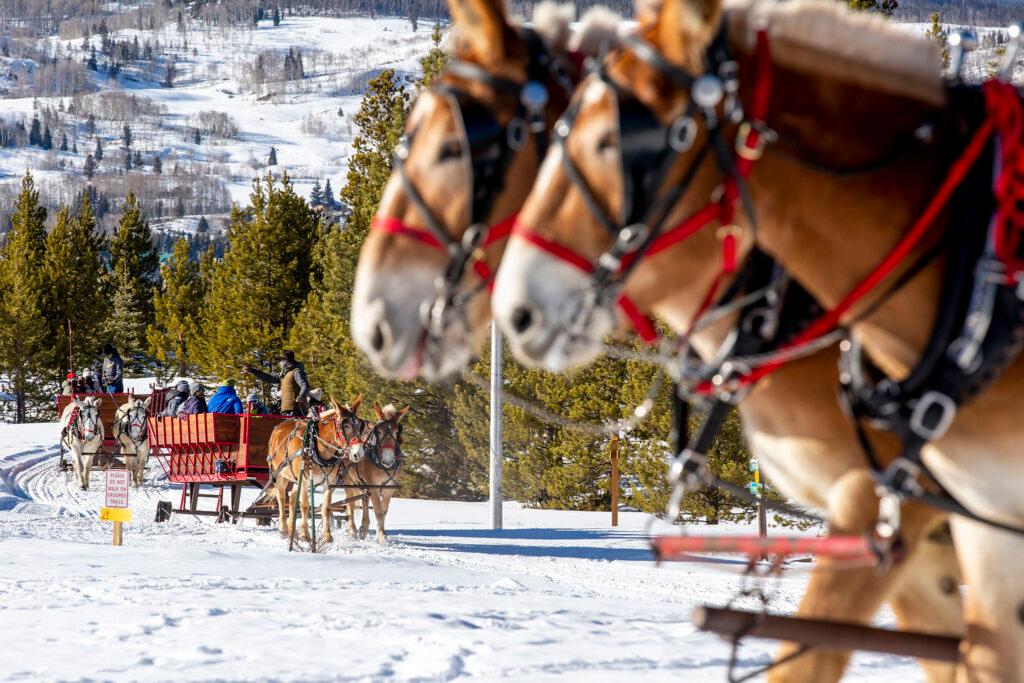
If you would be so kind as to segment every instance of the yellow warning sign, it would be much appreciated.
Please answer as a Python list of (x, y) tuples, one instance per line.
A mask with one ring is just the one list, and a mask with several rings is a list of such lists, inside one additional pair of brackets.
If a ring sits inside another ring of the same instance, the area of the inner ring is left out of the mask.
[(114, 522), (130, 522), (132, 518), (132, 513), (131, 509), (125, 508), (115, 508), (101, 507), (100, 512), (100, 519), (102, 520)]

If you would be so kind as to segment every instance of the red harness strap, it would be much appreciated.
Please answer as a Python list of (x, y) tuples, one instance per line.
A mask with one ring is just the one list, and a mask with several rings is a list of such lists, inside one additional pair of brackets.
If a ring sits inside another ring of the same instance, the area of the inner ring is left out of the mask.
[[(722, 267), (704, 298), (699, 314), (710, 307), (722, 281), (736, 270), (736, 243), (737, 231), (734, 225), (735, 204), (739, 196), (736, 178), (725, 178), (721, 200), (708, 205), (657, 236), (642, 256), (652, 256), (685, 240), (716, 220), (722, 230), (720, 237), (722, 244)], [(773, 66), (769, 39), (765, 29), (757, 32), (756, 52), (757, 72), (750, 117), (740, 128), (737, 136), (735, 166), (739, 176), (746, 180), (761, 155), (766, 141), (764, 134), (764, 122), (771, 99)], [(537, 234), (518, 221), (513, 228), (513, 234), (589, 274), (594, 271), (594, 263), (569, 247)], [(633, 301), (622, 292), (615, 301), (642, 340), (650, 345), (659, 338), (653, 319), (642, 313)], [(627, 267), (638, 257), (635, 252), (622, 256), (620, 269)]]
[[(1002, 145), (1008, 146), (1014, 163), (1020, 163), (1022, 119), (1021, 103), (1012, 87), (995, 81), (984, 83), (989, 114), (973, 136), (959, 158), (955, 161), (930, 202), (915, 222), (895, 246), (872, 271), (867, 274), (834, 308), (828, 310), (781, 350), (786, 351), (810, 342), (834, 330), (847, 312), (874, 289), (902, 263), (920, 243), (945, 208), (953, 194), (977, 162), (998, 126)], [(1003, 237), (1004, 243), (1020, 239), (1020, 214), (1015, 204), (1011, 210), (1004, 202), (1010, 203), (1021, 190), (1007, 186), (1008, 176), (1019, 172), (1020, 167), (1007, 164), (996, 182), (997, 217), (1008, 216), (1007, 221), (1015, 231), (1012, 235)], [(741, 386), (749, 386), (783, 366), (787, 361), (777, 360), (762, 365), (740, 379)], [(696, 388), (697, 393), (706, 394), (714, 393), (716, 389), (712, 383), (704, 382)], [(1006, 265), (1019, 264), (1013, 255)], [(1005, 231), (996, 230), (997, 239)]]
[[(371, 229), (386, 233), (406, 236), (416, 240), (432, 248), (443, 251), (445, 247), (432, 232), (423, 228), (408, 225), (390, 216), (375, 216), (371, 223)], [(512, 214), (488, 229), (485, 235), (481, 248), (485, 249), (497, 242), (510, 236), (515, 222), (516, 215)], [(477, 258), (472, 261), (473, 269), (481, 279), (489, 283), (488, 288), (493, 288), (493, 274), (489, 266), (481, 259)]]

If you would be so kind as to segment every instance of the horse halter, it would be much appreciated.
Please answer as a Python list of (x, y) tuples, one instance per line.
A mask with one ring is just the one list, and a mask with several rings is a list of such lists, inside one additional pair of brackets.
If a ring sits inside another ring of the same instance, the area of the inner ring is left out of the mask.
[[(490, 87), (497, 93), (516, 98), (516, 111), (507, 125), (502, 126), (495, 115), (481, 102), (466, 91), (436, 79), (428, 90), (447, 101), (462, 139), (460, 154), (469, 171), (471, 196), (468, 226), (460, 239), (453, 239), (427, 203), (409, 175), (405, 164), (416, 134), (415, 129), (401, 139), (395, 151), (393, 165), (408, 198), (425, 224), (427, 229), (410, 226), (391, 218), (374, 218), (372, 227), (383, 232), (405, 235), (447, 253), (448, 259), (441, 276), (437, 279), (435, 297), (423, 305), (421, 316), (426, 338), (441, 339), (456, 318), (469, 330), (464, 307), (476, 294), (492, 286), (493, 274), (485, 261), (484, 249), (511, 234), (514, 216), (507, 217), (490, 226), (487, 222), (505, 185), (505, 174), (515, 154), (526, 146), (531, 136), (537, 148), (538, 159), (544, 158), (547, 146), (547, 122), (546, 109), (549, 99), (548, 81), (554, 81), (570, 97), (574, 84), (534, 31), (524, 29), (523, 34), (529, 53), (526, 81), (519, 82), (495, 75), (475, 63), (453, 58), (443, 72), (458, 78)], [(458, 291), (468, 266), (480, 277), (480, 285), (464, 292)]]
[[(387, 470), (395, 470), (401, 465), (403, 457), (402, 452), (402, 434), (404, 428), (397, 415), (379, 421), (374, 425), (365, 442), (365, 447), (368, 455), (377, 467)], [(391, 464), (384, 463), (381, 456), (382, 442), (389, 437), (394, 441), (394, 458)]]
[[(96, 406), (87, 403), (80, 406), (76, 406), (76, 413), (74, 421), (74, 429), (80, 439), (84, 437), (90, 439), (96, 436), (100, 419), (99, 410)], [(83, 429), (83, 423), (93, 425), (92, 429)], [(87, 412), (91, 415), (88, 419), (84, 419)]]
[(364, 440), (363, 436), (366, 431), (367, 421), (360, 418), (353, 413), (343, 417), (334, 419), (336, 435), (339, 441), (346, 446), (359, 445), (363, 444)]
[[(125, 413), (123, 418), (120, 421), (125, 428), (125, 434), (135, 443), (141, 443), (146, 437), (148, 433), (148, 411), (146, 407), (140, 407), (133, 404)], [(137, 417), (141, 414), (141, 418)]]
[[(697, 77), (669, 63), (655, 48), (636, 35), (625, 38), (622, 47), (663, 76), (674, 88), (690, 94), (685, 110), (665, 127), (652, 110), (616, 83), (601, 64), (594, 76), (610, 90), (617, 111), (624, 199), (618, 216), (611, 216), (571, 157), (567, 143), (580, 107), (579, 99), (556, 124), (553, 143), (560, 148), (562, 165), (573, 186), (579, 191), (589, 211), (613, 240), (595, 262), (566, 246), (546, 238), (517, 223), (513, 234), (590, 274), (590, 286), (574, 294), (564, 322), (570, 334), (581, 334), (597, 308), (616, 303), (645, 342), (652, 343), (659, 337), (654, 325), (622, 291), (629, 275), (644, 256), (654, 255), (685, 239), (717, 219), (723, 259), (721, 273), (706, 296), (701, 313), (712, 304), (720, 282), (736, 271), (736, 240), (740, 229), (734, 224), (735, 202), (741, 200), (752, 227), (756, 228), (756, 219), (746, 187), (746, 176), (775, 134), (763, 123), (771, 92), (771, 59), (766, 32), (757, 33), (758, 77), (751, 116), (745, 114), (738, 98), (739, 84), (738, 65), (725, 42), (724, 24), (706, 52), (707, 71)], [(706, 158), (713, 153), (724, 182), (709, 204), (673, 227), (663, 225), (673, 207), (689, 188)], [(682, 156), (692, 150), (698, 139), (698, 121), (703, 122), (707, 139), (693, 155), (680, 180), (658, 195)], [(734, 150), (726, 141), (725, 126), (740, 124)]]

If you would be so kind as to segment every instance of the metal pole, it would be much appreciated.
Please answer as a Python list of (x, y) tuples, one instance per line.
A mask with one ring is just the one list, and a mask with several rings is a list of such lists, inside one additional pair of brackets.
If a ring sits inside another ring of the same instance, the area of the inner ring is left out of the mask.
[(492, 529), (502, 529), (502, 384), (502, 335), (497, 325), (492, 322), (491, 346), (490, 427), (490, 442), (489, 455), (490, 459), (489, 480)]
[(611, 494), (611, 526), (618, 527), (618, 510), (619, 488), (619, 438), (618, 434), (614, 434), (611, 438), (610, 448), (611, 460), (610, 488)]

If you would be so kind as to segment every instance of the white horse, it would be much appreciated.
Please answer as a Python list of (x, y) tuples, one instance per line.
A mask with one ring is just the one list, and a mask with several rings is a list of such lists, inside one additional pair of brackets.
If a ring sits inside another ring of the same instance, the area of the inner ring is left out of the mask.
[(148, 424), (148, 409), (152, 396), (145, 399), (129, 398), (128, 402), (117, 409), (113, 425), (113, 434), (116, 442), (120, 445), (127, 469), (132, 473), (133, 484), (136, 488), (142, 486), (150, 450)]
[(102, 397), (88, 397), (80, 399), (76, 396), (64, 410), (60, 418), (61, 438), (62, 447), (70, 451), (75, 473), (83, 490), (87, 490), (94, 455), (102, 446), (104, 438), (104, 428), (100, 418), (99, 407), (102, 402)]

